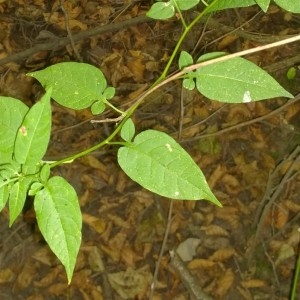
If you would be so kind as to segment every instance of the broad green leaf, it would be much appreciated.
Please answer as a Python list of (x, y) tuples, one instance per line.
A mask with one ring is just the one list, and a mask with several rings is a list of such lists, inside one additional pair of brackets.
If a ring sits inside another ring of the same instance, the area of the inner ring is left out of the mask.
[(118, 163), (126, 174), (134, 181), (135, 181), (145, 188), (153, 192), (162, 196), (174, 199), (191, 200), (196, 200), (205, 199), (210, 201), (217, 205), (222, 206), (211, 191), (202, 172), (185, 150), (172, 138), (165, 133), (153, 130), (146, 130), (136, 136), (133, 143), (118, 150)]
[(123, 140), (130, 142), (132, 139), (135, 133), (135, 126), (131, 118), (127, 120), (126, 121), (123, 125), (120, 134)]
[(300, 1), (298, 0), (274, 0), (274, 1), (276, 4), (284, 9), (293, 13), (300, 13)]
[[(196, 86), (199, 92), (210, 99), (228, 103), (243, 103), (278, 97), (287, 97), (292, 98), (293, 96), (288, 92), (274, 79), (266, 72), (253, 63), (243, 58), (238, 57), (232, 59), (201, 67), (197, 69), (194, 73), (196, 77)], [(214, 53), (206, 54), (200, 57), (198, 61), (204, 61), (224, 54), (225, 53)]]
[(183, 10), (188, 10), (192, 8), (197, 5), (200, 1), (201, 0), (171, 0), (171, 2), (176, 2), (178, 6), (179, 9), (185, 11)]
[(106, 79), (101, 71), (97, 68), (89, 64), (73, 62), (65, 62), (63, 63), (55, 64), (43, 70), (27, 74), (37, 79), (47, 91), (51, 86), (53, 89), (51, 96), (58, 103), (66, 107), (78, 110), (90, 107), (96, 100), (102, 100), (103, 96), (102, 94), (107, 85)]
[(56, 176), (49, 179), (44, 188), (36, 193), (34, 201), (34, 207), (39, 228), (48, 245), (64, 266), (66, 270), (68, 281), (70, 283), (73, 273), (76, 261), (76, 259), (81, 243), (81, 236), (82, 220), (81, 213), (76, 192), (72, 186), (63, 178), (58, 176)]
[(20, 180), (13, 184), (13, 185), (10, 190), (9, 199), (9, 215), (10, 217), (9, 226), (13, 226), (12, 225), (16, 219), (20, 214), (21, 213), (25, 203), (29, 186), (32, 181), (32, 177), (23, 177), (25, 178), (20, 178)]
[(0, 211), (2, 211), (2, 210), (5, 206), (7, 202), (9, 195), (9, 186), (8, 184), (1, 186), (1, 182), (3, 184), (5, 183), (2, 181), (0, 181)]
[(270, 4), (270, 1), (272, 0), (255, 0), (256, 2), (264, 12), (267, 12), (268, 8)]
[(146, 14), (148, 17), (153, 19), (160, 20), (166, 20), (174, 16), (175, 14), (175, 8), (171, 1), (167, 1), (169, 2), (158, 2), (153, 4), (150, 9)]
[(15, 143), (14, 153), (16, 161), (21, 164), (34, 165), (40, 161), (43, 157), (46, 152), (48, 145), (50, 137), (51, 127), (51, 109), (50, 102), (51, 88), (46, 93), (41, 99), (41, 100), (32, 106), (26, 115), (18, 131)]
[(183, 69), (183, 68), (193, 64), (193, 59), (191, 55), (185, 51), (181, 51), (179, 59), (179, 69)]
[[(209, 8), (207, 12), (210, 12), (222, 10), (230, 8), (246, 7), (251, 6), (256, 4), (256, 1), (254, 0), (219, 0), (210, 8)], [(210, 4), (211, 4), (213, 0), (209, 1), (205, 1), (207, 2)]]
[(25, 116), (29, 109), (26, 105), (19, 100), (9, 97), (4, 97), (0, 96), (0, 110), (1, 114), (0, 123), (0, 164), (5, 163), (11, 161), (14, 148), (14, 144), (17, 133), (20, 126)]

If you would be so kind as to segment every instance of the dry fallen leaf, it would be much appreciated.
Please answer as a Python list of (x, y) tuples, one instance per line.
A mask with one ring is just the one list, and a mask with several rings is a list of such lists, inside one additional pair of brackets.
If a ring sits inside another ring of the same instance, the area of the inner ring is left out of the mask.
[(143, 267), (136, 270), (129, 268), (125, 271), (114, 273), (108, 274), (108, 279), (113, 289), (124, 299), (126, 299), (138, 297), (138, 299), (145, 297), (148, 291), (150, 284), (152, 281), (152, 275), (147, 265)]
[(196, 238), (189, 238), (179, 244), (176, 250), (176, 251), (178, 255), (184, 262), (189, 261), (191, 261), (196, 254), (196, 250), (201, 241), (200, 239)]
[(214, 293), (220, 299), (224, 298), (224, 297), (228, 292), (234, 281), (235, 277), (233, 272), (231, 268), (227, 269), (223, 275), (218, 279)]
[(15, 273), (9, 268), (5, 268), (1, 270), (0, 271), (0, 282), (1, 284), (9, 282), (12, 282), (15, 278)]

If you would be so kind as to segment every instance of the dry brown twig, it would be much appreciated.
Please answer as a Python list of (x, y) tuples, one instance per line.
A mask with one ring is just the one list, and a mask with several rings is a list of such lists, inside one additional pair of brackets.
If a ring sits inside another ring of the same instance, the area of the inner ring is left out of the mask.
[(64, 5), (64, 0), (60, 0), (60, 3), (61, 9), (64, 15), (65, 19), (65, 24), (69, 39), (70, 39), (70, 42), (75, 55), (75, 56), (79, 62), (82, 62), (82, 59), (75, 45), (75, 44), (72, 33), (70, 29), (69, 17), (68, 13), (65, 8)]
[[(87, 39), (94, 36), (104, 34), (102, 33), (112, 32), (127, 28), (142, 23), (150, 22), (153, 20), (143, 15), (136, 17), (131, 19), (116, 23), (111, 23), (106, 25), (102, 25), (98, 27), (82, 32), (73, 35), (73, 39), (74, 43), (83, 40)], [(0, 59), (0, 66), (8, 63), (14, 61), (19, 61), (25, 59), (30, 56), (40, 51), (46, 51), (44, 50), (54, 51), (62, 48), (69, 44), (70, 44), (70, 40), (69, 36), (61, 38), (56, 38), (47, 43), (39, 44), (31, 48), (25, 50), (21, 52), (10, 55), (4, 58)]]
[(209, 296), (203, 291), (194, 277), (187, 268), (184, 263), (175, 251), (170, 251), (171, 260), (170, 265), (177, 273), (181, 279), (184, 285), (187, 289), (191, 295), (192, 299), (201, 300), (213, 300), (213, 298)]
[(152, 283), (150, 287), (150, 291), (149, 300), (152, 300), (154, 296), (154, 292), (156, 287), (157, 280), (159, 269), (163, 255), (165, 250), (168, 237), (171, 224), (172, 220), (173, 206), (173, 202), (174, 201), (170, 200), (170, 203), (168, 215), (167, 224), (163, 240), (160, 251), (158, 259), (156, 263), (155, 270), (153, 276), (153, 278)]
[[(282, 192), (287, 182), (293, 178), (295, 171), (295, 167), (296, 163), (298, 163), (300, 155), (300, 146), (298, 145), (290, 154), (287, 158), (281, 161), (270, 175), (268, 181), (266, 189), (265, 194), (260, 202), (260, 206), (258, 207), (254, 223), (256, 227), (256, 231), (255, 235), (254, 240), (250, 246), (247, 251), (247, 255), (249, 264), (251, 264), (253, 257), (254, 252), (257, 244), (261, 241), (263, 234), (264, 223), (267, 215), (274, 204)], [(288, 161), (292, 162), (278, 184), (274, 188), (274, 186), (282, 168), (282, 166)]]

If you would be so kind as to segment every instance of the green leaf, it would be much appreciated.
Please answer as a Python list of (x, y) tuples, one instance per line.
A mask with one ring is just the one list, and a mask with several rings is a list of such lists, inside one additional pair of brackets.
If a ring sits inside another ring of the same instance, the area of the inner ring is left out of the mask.
[(171, 2), (176, 2), (179, 9), (185, 11), (183, 10), (188, 10), (192, 8), (197, 5), (200, 1), (201, 0), (171, 0)]
[(78, 110), (90, 107), (96, 100), (101, 100), (104, 98), (102, 94), (107, 85), (106, 79), (101, 71), (97, 68), (89, 64), (73, 62), (64, 62), (49, 67), (43, 70), (27, 74), (37, 79), (47, 91), (51, 86), (53, 89), (51, 97), (60, 104), (66, 107)]
[(146, 14), (148, 17), (153, 19), (160, 20), (166, 20), (174, 16), (175, 14), (175, 8), (171, 1), (167, 1), (169, 2), (158, 2), (153, 4), (150, 9)]
[(81, 243), (81, 237), (82, 219), (79, 205), (77, 195), (74, 189), (63, 177), (56, 176), (49, 179), (44, 189), (37, 192), (34, 201), (34, 206), (39, 228), (43, 236), (51, 249), (62, 263), (66, 270), (68, 281), (70, 283), (73, 273), (76, 261), (76, 259)]
[(9, 186), (8, 184), (1, 186), (1, 184), (5, 184), (4, 183), (3, 181), (0, 181), (0, 210), (1, 212), (2, 210), (5, 206), (7, 202), (9, 195)]
[(294, 67), (290, 67), (287, 72), (286, 76), (288, 80), (292, 80), (296, 77), (297, 71), (298, 70)]
[(10, 160), (12, 161), (6, 163), (0, 164), (0, 177), (7, 180), (13, 177), (14, 177), (18, 176), (21, 171), (21, 167), (20, 164), (13, 160)]
[(20, 180), (13, 184), (10, 191), (9, 198), (9, 211), (10, 219), (9, 226), (11, 227), (14, 222), (16, 219), (20, 214), (21, 213), (25, 203), (29, 186), (32, 181), (32, 177), (23, 177), (25, 178), (20, 178)]
[(47, 182), (50, 176), (50, 168), (49, 164), (45, 163), (42, 167), (40, 171), (40, 178), (41, 182)]
[(179, 59), (179, 68), (182, 69), (185, 67), (186, 67), (193, 64), (193, 59), (191, 55), (185, 51), (181, 51)]
[(91, 107), (91, 111), (93, 115), (101, 114), (105, 109), (105, 105), (103, 101), (97, 101), (93, 103)]
[(28, 190), (28, 195), (31, 196), (37, 195), (36, 194), (37, 192), (41, 190), (44, 186), (41, 182), (34, 182), (30, 187), (29, 192)]
[(135, 133), (135, 126), (132, 120), (133, 119), (128, 119), (123, 125), (120, 134), (123, 140), (130, 142), (132, 139)]
[(282, 8), (290, 12), (295, 13), (300, 13), (300, 1), (298, 0), (274, 0), (275, 3)]
[(216, 204), (216, 205), (221, 206), (220, 202), (216, 198), (211, 191), (202, 172), (185, 150), (172, 138), (165, 133), (153, 130), (146, 130), (135, 137), (133, 144), (123, 147), (118, 150), (118, 160), (119, 164), (123, 170), (130, 178), (138, 183), (145, 188), (159, 195), (173, 199), (194, 200), (206, 199)]
[(255, 0), (256, 2), (265, 13), (266, 13), (270, 4), (270, 1), (272, 0)]
[(26, 115), (18, 131), (15, 143), (14, 153), (16, 161), (21, 164), (34, 165), (40, 161), (43, 157), (46, 152), (48, 145), (50, 137), (51, 127), (51, 111), (50, 100), (51, 88), (46, 93), (41, 99), (41, 100), (32, 106)]
[(183, 87), (188, 90), (193, 90), (195, 87), (195, 83), (193, 78), (187, 78), (183, 80)]
[[(243, 103), (278, 97), (287, 97), (292, 98), (293, 96), (288, 92), (274, 79), (266, 72), (251, 62), (242, 58), (239, 57), (216, 63), (198, 68), (194, 73), (196, 77), (196, 86), (199, 92), (208, 98), (222, 102), (231, 103)], [(200, 57), (198, 61), (203, 61), (217, 57), (225, 53), (210, 53)]]
[(11, 161), (14, 148), (15, 139), (16, 139), (17, 132), (25, 116), (29, 109), (26, 105), (21, 102), (20, 100), (8, 97), (4, 97), (0, 96), (0, 109), (1, 113), (0, 124), (0, 164)]
[(108, 87), (104, 90), (103, 95), (105, 98), (105, 99), (109, 99), (108, 100), (113, 98), (115, 94), (115, 88), (113, 87)]
[[(251, 6), (256, 4), (256, 1), (254, 0), (220, 0), (218, 1), (208, 9), (207, 13), (210, 12), (222, 10), (230, 8), (246, 7)], [(209, 1), (208, 2), (208, 3), (212, 3), (213, 0)]]

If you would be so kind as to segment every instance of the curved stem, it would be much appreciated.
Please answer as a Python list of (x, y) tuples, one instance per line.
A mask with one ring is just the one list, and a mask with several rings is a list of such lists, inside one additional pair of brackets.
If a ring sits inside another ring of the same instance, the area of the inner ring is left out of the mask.
[(176, 1), (174, 1), (174, 6), (175, 4), (176, 9), (181, 21), (183, 26), (184, 26), (185, 30), (187, 27), (187, 25), (184, 19), (180, 9), (179, 9), (178, 5)]
[(156, 81), (153, 85), (154, 86), (159, 83), (166, 77), (172, 63), (173, 63), (174, 59), (177, 54), (180, 47), (187, 34), (198, 21), (220, 0), (215, 0), (201, 12), (188, 26), (186, 26), (184, 31), (180, 37), (175, 47), (167, 64), (161, 75)]
[[(188, 67), (180, 71), (166, 79), (166, 76), (173, 61), (179, 49), (179, 48), (187, 34), (196, 23), (220, 0), (215, 0), (201, 12), (185, 29), (179, 40), (176, 45), (174, 50), (164, 70), (159, 78), (152, 85), (146, 92), (139, 96), (134, 104), (124, 113), (124, 117), (120, 123), (110, 136), (101, 142), (86, 150), (71, 156), (55, 162), (50, 165), (50, 169), (61, 164), (69, 162), (86, 155), (110, 143), (111, 140), (118, 134), (126, 120), (130, 118), (133, 113), (147, 96), (162, 86), (184, 75), (190, 67)], [(204, 62), (201, 64), (205, 64), (208, 62)]]

